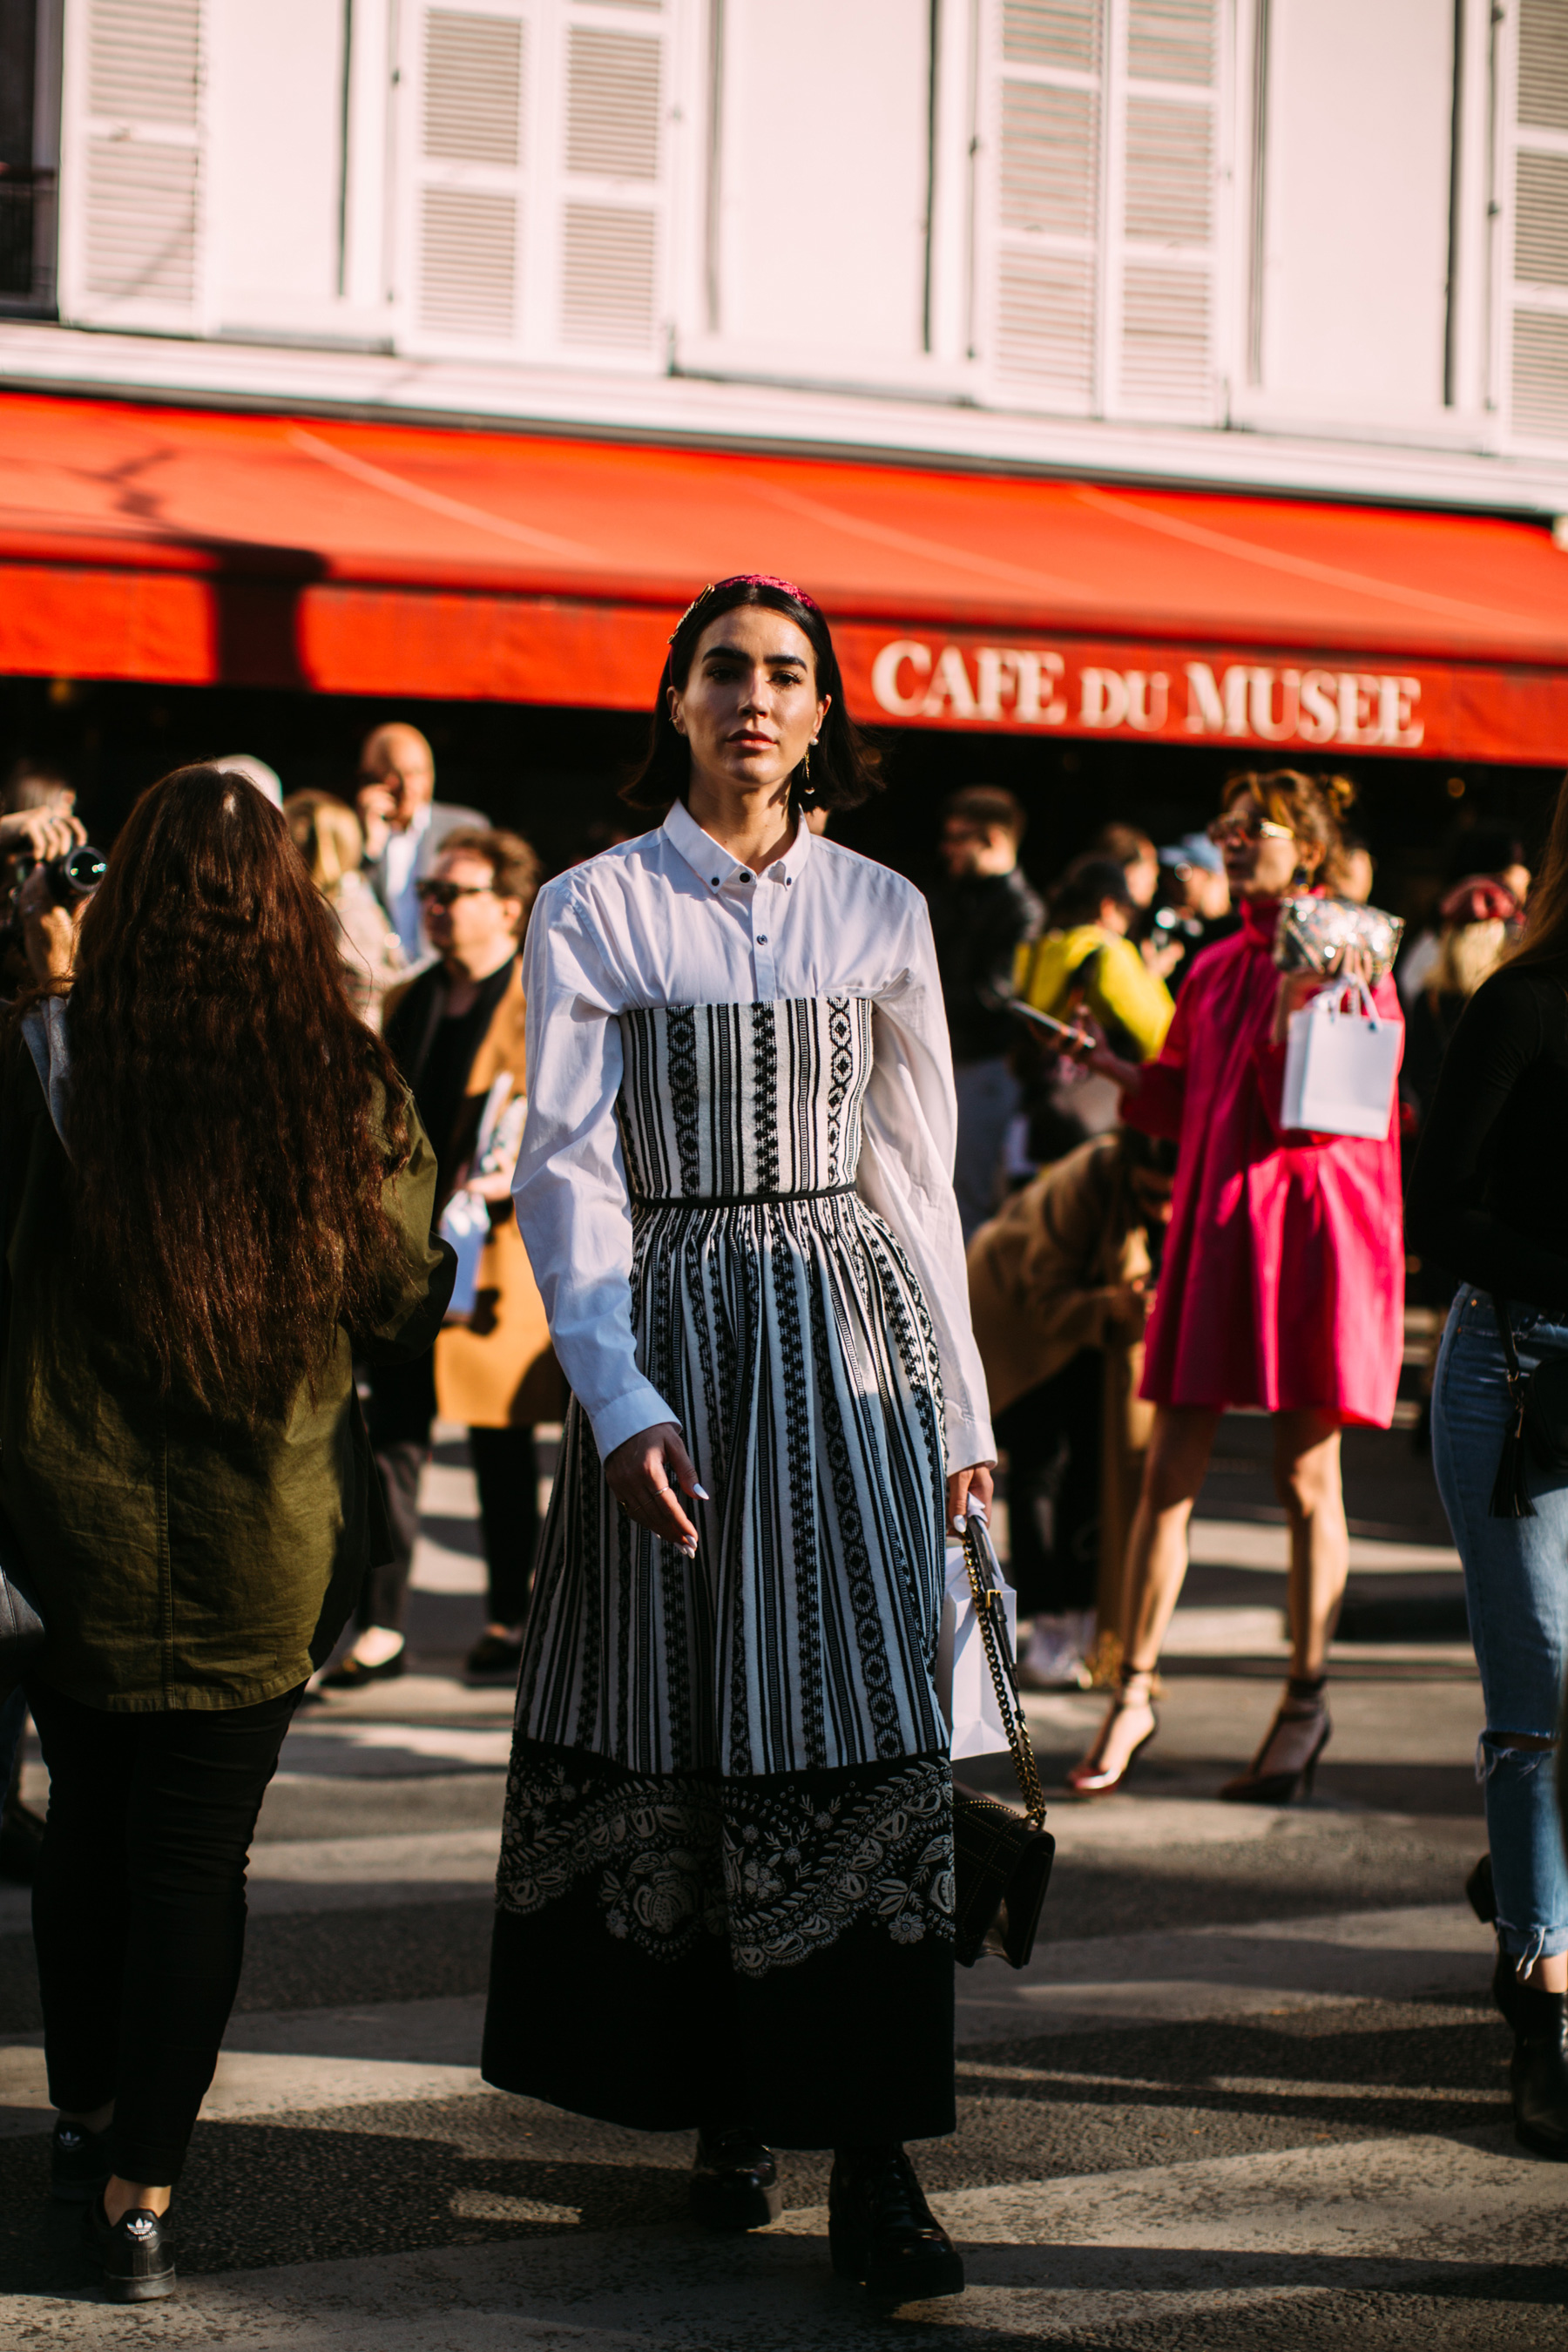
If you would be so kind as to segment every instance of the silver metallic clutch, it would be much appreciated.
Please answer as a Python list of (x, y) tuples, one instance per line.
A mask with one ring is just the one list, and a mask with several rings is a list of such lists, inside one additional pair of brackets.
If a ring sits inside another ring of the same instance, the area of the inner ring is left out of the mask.
[(1370, 959), (1372, 986), (1376, 987), (1391, 970), (1405, 927), (1402, 919), (1377, 908), (1339, 898), (1303, 895), (1286, 898), (1281, 903), (1273, 948), (1273, 963), (1285, 971), (1310, 971), (1329, 978), (1339, 969), (1347, 950), (1360, 950)]

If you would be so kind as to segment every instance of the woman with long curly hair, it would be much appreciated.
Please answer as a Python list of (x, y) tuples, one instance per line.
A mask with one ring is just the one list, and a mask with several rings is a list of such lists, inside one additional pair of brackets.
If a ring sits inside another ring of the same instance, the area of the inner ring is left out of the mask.
[(854, 805), (873, 782), (819, 607), (789, 583), (747, 575), (704, 591), (673, 635), (635, 805), (664, 813), (657, 829), (577, 866), (542, 892), (526, 947), (530, 1105), (513, 1193), (572, 1397), (525, 1633), (483, 2060), (487, 2080), (573, 2110), (649, 2129), (698, 2128), (692, 2210), (708, 2226), (749, 2229), (781, 2210), (773, 2145), (834, 2148), (829, 2239), (837, 2272), (899, 2297), (957, 2292), (963, 2267), (926, 2203), (901, 2143), (954, 2128), (952, 1854), (949, 1738), (933, 1685), (945, 1530), (990, 1499), (993, 1448), (953, 1190), (955, 1094), (931, 925), (922, 897), (899, 876), (812, 832), (808, 811)]
[(22, 1545), (47, 1630), (27, 1691), (51, 1781), (33, 1910), (52, 2102), (54, 2194), (84, 2204), (86, 2232), (112, 2298), (138, 2302), (171, 2292), (174, 2270), (164, 2218), (233, 2003), (244, 1948), (246, 1859), (261, 1801), (302, 1686), (329, 1653), (387, 1535), (353, 1381), (353, 1351), (395, 1360), (430, 1346), (451, 1287), (451, 1254), (429, 1240), (436, 1162), (383, 1045), (353, 1013), (343, 991), (333, 925), (276, 810), (245, 781), (198, 766), (165, 777), (134, 807), (73, 940), (68, 920), (29, 901), (29, 944), (45, 984), (14, 1018), (0, 1075), (0, 1178), (6, 1270), (0, 1402), (0, 1499)]
[[(1346, 780), (1287, 770), (1233, 778), (1213, 828), (1243, 928), (1197, 959), (1159, 1056), (1137, 1069), (1101, 1053), (1092, 1060), (1121, 1087), (1126, 1122), (1179, 1145), (1172, 1222), (1148, 1334), (1142, 1393), (1156, 1408), (1124, 1569), (1121, 1682), (1093, 1748), (1068, 1779), (1082, 1795), (1112, 1790), (1157, 1728), (1151, 1697), (1159, 1649), (1186, 1573), (1188, 1525), (1224, 1410), (1247, 1406), (1273, 1416), (1273, 1478), (1289, 1528), (1291, 1664), (1286, 1691), (1251, 1767), (1220, 1790), (1231, 1801), (1285, 1804), (1310, 1780), (1331, 1728), (1324, 1696), (1327, 1653), (1346, 1581), (1349, 1556), (1341, 1470), (1341, 1431), (1345, 1424), (1391, 1425), (1403, 1350), (1404, 1265), (1397, 1129), (1392, 1097), (1386, 1135), (1371, 1139), (1287, 1130), (1280, 1117), (1289, 1015), (1323, 983), (1312, 974), (1279, 972), (1271, 958), (1281, 898), (1314, 890), (1354, 791)], [(1375, 992), (1380, 1018), (1399, 1022), (1398, 993), (1385, 976)]]

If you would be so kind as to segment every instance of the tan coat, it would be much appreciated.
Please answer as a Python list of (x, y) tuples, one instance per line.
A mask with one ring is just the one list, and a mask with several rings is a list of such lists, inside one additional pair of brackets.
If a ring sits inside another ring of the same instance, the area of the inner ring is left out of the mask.
[(1153, 1410), (1137, 1395), (1142, 1370), (1142, 1322), (1134, 1328), (1111, 1319), (1118, 1289), (1150, 1274), (1151, 1263), (1142, 1216), (1130, 1193), (1118, 1138), (1112, 1134), (1094, 1139), (1038, 1175), (974, 1234), (968, 1252), (971, 1310), (994, 1410), (999, 1412), (1060, 1370), (1085, 1347), (1102, 1349), (1104, 1360), (1104, 1435), (1100, 1526), (1100, 1618), (1101, 1631), (1117, 1629), (1125, 1542), (1141, 1481)]
[[(446, 1419), (472, 1427), (526, 1426), (560, 1418), (564, 1407), (563, 1383), (552, 1349), (543, 1307), (510, 1201), (490, 1205), (491, 1230), (482, 1254), (474, 1311), (468, 1323), (446, 1325), (435, 1343), (435, 1375), (438, 1412)], [(457, 1138), (459, 1150), (472, 1143), (488, 1094), (499, 1076), (509, 1074), (519, 1095), (526, 1091), (525, 1006), (519, 961), (474, 1058), (455, 1139), (440, 1139), (443, 1160)], [(397, 989), (385, 999), (389, 1021), (405, 992)]]

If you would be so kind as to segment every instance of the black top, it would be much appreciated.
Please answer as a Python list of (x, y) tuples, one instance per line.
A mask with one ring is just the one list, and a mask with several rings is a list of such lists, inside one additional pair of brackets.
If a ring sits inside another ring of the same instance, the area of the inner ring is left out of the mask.
[(968, 876), (946, 883), (932, 893), (929, 902), (954, 1062), (967, 1063), (1005, 1057), (1017, 1042), (1020, 1024), (1002, 1008), (1013, 993), (1013, 968), (1016, 946), (1037, 934), (1045, 910), (1022, 872), (1016, 868), (1005, 875)]
[(479, 983), (472, 1006), (456, 1018), (446, 1012), (449, 986), (444, 966), (437, 962), (412, 982), (386, 1023), (385, 1040), (413, 1094), (421, 1120), (438, 1160), (437, 1202), (444, 1203), (464, 1160), (472, 1154), (479, 1106), (465, 1110), (469, 1074), (498, 1006), (509, 985), (515, 959), (511, 959)]
[(1486, 981), (1462, 1013), (1447, 1048), (1408, 1188), (1407, 1223), (1413, 1245), (1469, 1284), (1558, 1314), (1568, 1310), (1568, 988), (1559, 977), (1529, 967), (1505, 969)]

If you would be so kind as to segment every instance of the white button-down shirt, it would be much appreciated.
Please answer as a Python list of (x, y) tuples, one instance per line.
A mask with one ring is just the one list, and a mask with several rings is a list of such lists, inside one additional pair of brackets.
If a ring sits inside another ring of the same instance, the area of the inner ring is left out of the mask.
[(624, 1068), (617, 1015), (626, 1009), (852, 996), (872, 999), (874, 1066), (865, 1102), (857, 1190), (901, 1242), (922, 1289), (937, 1339), (944, 1388), (949, 1466), (955, 1469), (994, 1459), (984, 1373), (972, 1333), (963, 1250), (952, 1185), (956, 1114), (948, 1034), (926, 901), (903, 877), (799, 825), (790, 850), (758, 876), (718, 846), (678, 801), (660, 828), (568, 870), (539, 893), (524, 947), (530, 1107), (512, 1193), (562, 1369), (590, 1420), (601, 1457), (643, 1429), (677, 1417), (638, 1370), (630, 1318), (631, 1207), (615, 1108)]
[(429, 953), (423, 931), (423, 911), (417, 890), (421, 851), (433, 819), (429, 803), (418, 806), (405, 832), (390, 831), (378, 864), (382, 897), (407, 958), (415, 962)]

